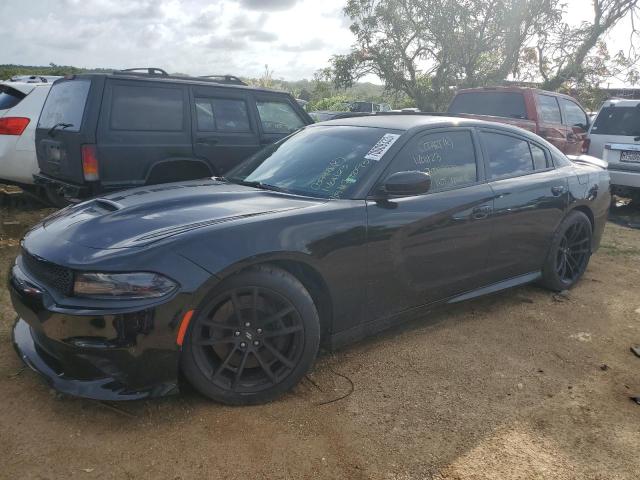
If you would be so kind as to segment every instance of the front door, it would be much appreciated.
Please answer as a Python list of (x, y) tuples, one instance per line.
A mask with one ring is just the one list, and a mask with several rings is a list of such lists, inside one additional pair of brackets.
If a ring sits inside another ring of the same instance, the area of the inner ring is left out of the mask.
[(430, 173), (433, 185), (427, 194), (415, 196), (382, 200), (367, 200), (368, 269), (367, 298), (371, 318), (388, 317), (410, 308), (426, 304), (477, 288), (485, 283), (483, 273), (488, 255), (492, 206), (492, 190), (483, 180), (478, 146), (473, 129), (456, 128), (455, 131), (432, 131), (417, 135), (398, 153), (385, 173), (383, 179), (396, 172), (418, 170)]
[(564, 153), (571, 155), (579, 155), (583, 152), (587, 136), (587, 132), (589, 124), (588, 118), (586, 113), (578, 104), (571, 100), (564, 98), (558, 98), (562, 109), (564, 123), (567, 129), (567, 147)]
[(485, 168), (494, 196), (494, 213), (489, 222), (492, 228), (491, 246), (487, 266), (487, 274), (495, 282), (541, 270), (554, 232), (564, 216), (568, 201), (568, 185), (566, 171), (554, 168), (550, 153), (544, 146), (517, 135), (501, 133), (488, 129), (484, 129), (479, 133), (484, 150)]
[(192, 87), (193, 142), (195, 155), (207, 161), (216, 175), (222, 175), (260, 149), (258, 125), (250, 107), (251, 97), (241, 92), (229, 92), (230, 89), (202, 86)]
[(286, 97), (279, 95), (271, 95), (261, 91), (256, 97), (256, 110), (260, 128), (260, 142), (264, 146), (275, 142), (294, 132), (307, 124), (300, 113), (300, 106), (296, 105)]
[(559, 104), (556, 96), (541, 94), (536, 94), (538, 117), (538, 132), (535, 132), (563, 152), (566, 152), (567, 146), (567, 137), (569, 133), (568, 128), (563, 123)]

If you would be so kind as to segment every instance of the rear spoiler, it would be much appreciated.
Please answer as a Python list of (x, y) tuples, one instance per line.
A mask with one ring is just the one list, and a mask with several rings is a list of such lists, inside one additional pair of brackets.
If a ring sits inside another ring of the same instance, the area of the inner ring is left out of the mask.
[(604, 169), (608, 169), (608, 162), (605, 161), (599, 158), (584, 154), (579, 155), (567, 155), (568, 159), (575, 163), (592, 166), (596, 166)]

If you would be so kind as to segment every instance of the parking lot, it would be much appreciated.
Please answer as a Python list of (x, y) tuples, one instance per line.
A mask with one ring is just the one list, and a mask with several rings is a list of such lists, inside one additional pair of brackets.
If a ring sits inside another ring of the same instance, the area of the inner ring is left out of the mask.
[[(192, 391), (167, 399), (119, 404), (107, 404), (55, 395), (32, 371), (25, 369), (11, 346), (10, 333), (15, 316), (5, 288), (0, 291), (0, 478), (273, 478), (426, 479), (580, 478), (585, 479), (635, 478), (640, 468), (640, 408), (628, 397), (640, 394), (640, 361), (628, 349), (640, 341), (640, 298), (637, 293), (640, 277), (640, 231), (609, 222), (602, 244), (580, 284), (566, 296), (529, 286), (444, 309), (334, 353), (323, 353), (310, 376), (282, 399), (266, 406), (231, 408), (212, 403)], [(51, 211), (19, 203), (0, 207), (0, 274), (5, 278), (24, 230)], [(634, 225), (637, 212), (630, 205), (613, 215), (618, 222)]]

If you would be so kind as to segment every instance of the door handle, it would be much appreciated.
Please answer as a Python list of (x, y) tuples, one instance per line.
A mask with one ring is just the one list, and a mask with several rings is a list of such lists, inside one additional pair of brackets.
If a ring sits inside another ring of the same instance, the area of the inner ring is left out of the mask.
[(563, 194), (566, 190), (564, 185), (556, 185), (558, 186), (553, 186), (551, 189), (551, 191), (554, 196), (559, 196)]
[(471, 214), (471, 218), (474, 220), (478, 220), (483, 219), (488, 217), (492, 211), (492, 207), (488, 205), (484, 205), (473, 208)]

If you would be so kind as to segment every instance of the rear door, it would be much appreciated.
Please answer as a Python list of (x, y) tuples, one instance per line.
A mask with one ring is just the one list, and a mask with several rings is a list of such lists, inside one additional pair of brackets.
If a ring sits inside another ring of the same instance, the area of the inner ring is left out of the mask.
[(81, 145), (88, 143), (95, 143), (95, 132), (97, 113), (99, 108), (103, 82), (102, 78), (73, 77), (56, 81), (52, 86), (39, 118), (36, 134), (36, 149), (39, 167), (41, 172), (51, 177), (72, 183), (80, 184), (84, 182), (81, 159)]
[(480, 134), (485, 160), (485, 167), (494, 196), (494, 213), (491, 218), (492, 236), (487, 271), (491, 281), (495, 282), (540, 270), (554, 231), (564, 215), (568, 202), (568, 183), (566, 170), (554, 168), (550, 152), (542, 145), (515, 134), (491, 129), (481, 129)]
[(205, 159), (212, 167), (215, 174), (223, 174), (254, 153), (260, 148), (259, 132), (254, 110), (250, 106), (253, 100), (245, 91), (226, 88), (219, 88), (203, 86), (193, 86), (191, 90), (191, 96), (193, 124), (193, 137), (194, 151), (197, 157)]
[(544, 138), (563, 152), (566, 153), (567, 149), (567, 138), (569, 130), (563, 122), (561, 112), (560, 105), (556, 96), (539, 93), (535, 95), (537, 105), (538, 117), (538, 130), (536, 133)]
[[(154, 165), (169, 159), (186, 159), (193, 158), (188, 90), (185, 85), (164, 82), (118, 79), (109, 79), (106, 85), (98, 130), (97, 151), (100, 169), (101, 186), (106, 189), (121, 188), (145, 184), (147, 176), (151, 174)], [(176, 172), (176, 178), (180, 179), (180, 172)]]
[(268, 92), (255, 92), (255, 105), (260, 131), (260, 144), (264, 146), (275, 142), (294, 132), (300, 128), (311, 122), (305, 120), (300, 108), (292, 99), (287, 96), (267, 93)]
[(578, 155), (582, 153), (587, 137), (587, 132), (589, 124), (587, 114), (576, 102), (562, 97), (558, 97), (559, 102), (562, 110), (563, 122), (567, 129), (567, 145), (565, 154)]

